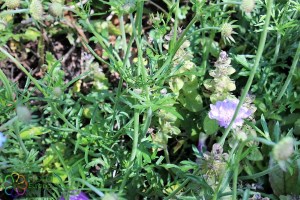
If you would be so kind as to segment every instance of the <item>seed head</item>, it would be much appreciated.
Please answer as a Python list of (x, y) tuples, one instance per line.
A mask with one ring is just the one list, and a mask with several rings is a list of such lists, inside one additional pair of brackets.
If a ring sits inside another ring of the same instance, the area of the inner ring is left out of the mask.
[(273, 149), (273, 152), (275, 160), (280, 161), (285, 161), (293, 154), (294, 150), (294, 145), (293, 147), (294, 139), (291, 137), (285, 137), (276, 144)]
[(62, 91), (60, 87), (54, 87), (53, 89), (53, 93), (56, 97), (60, 97), (62, 95)]
[(20, 5), (20, 0), (5, 0), (5, 4), (8, 9), (14, 9), (19, 7)]
[(17, 106), (16, 110), (17, 114), (19, 120), (25, 122), (29, 122), (31, 119), (31, 113), (27, 107), (25, 106)]
[(62, 16), (63, 12), (63, 5), (59, 3), (55, 2), (53, 4), (52, 2), (49, 6), (49, 12), (52, 16), (57, 17), (58, 17)]
[(232, 23), (227, 23), (227, 22), (223, 24), (220, 28), (222, 37), (229, 42), (235, 42), (232, 36), (232, 34), (236, 34), (235, 33), (233, 30), (234, 26), (233, 27)]
[(42, 2), (39, 0), (32, 0), (32, 1), (29, 8), (31, 14), (33, 18), (34, 19), (38, 21), (41, 21), (43, 16), (43, 11), (44, 13)]
[(247, 13), (250, 13), (255, 7), (255, 0), (243, 0), (241, 4), (241, 9)]

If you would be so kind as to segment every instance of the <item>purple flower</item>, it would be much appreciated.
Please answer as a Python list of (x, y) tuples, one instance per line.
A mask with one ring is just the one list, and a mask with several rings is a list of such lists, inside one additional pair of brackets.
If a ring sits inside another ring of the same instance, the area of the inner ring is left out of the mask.
[(6, 141), (7, 138), (6, 138), (2, 132), (0, 132), (0, 149)]
[[(239, 102), (239, 100), (226, 99), (226, 100), (221, 101), (217, 101), (215, 105), (211, 104), (210, 107), (211, 109), (209, 113), (209, 118), (212, 119), (216, 119), (221, 127), (227, 128), (229, 125)], [(234, 128), (238, 126), (242, 126), (244, 119), (249, 117), (252, 113), (252, 111), (243, 106), (242, 106), (234, 122), (232, 127)]]
[[(88, 196), (83, 192), (80, 192), (75, 190), (70, 192), (69, 200), (89, 200)], [(65, 198), (63, 197), (61, 197), (60, 200), (65, 200)]]

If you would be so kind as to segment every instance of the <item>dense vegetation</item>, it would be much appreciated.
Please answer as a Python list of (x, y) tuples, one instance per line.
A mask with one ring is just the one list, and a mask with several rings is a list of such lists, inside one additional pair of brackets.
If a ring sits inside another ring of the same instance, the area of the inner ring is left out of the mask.
[(210, 0), (80, 0), (0, 0), (0, 199), (103, 199), (107, 200), (126, 199), (240, 199), (265, 200), (269, 199), (292, 200), (300, 199), (300, 153), (299, 149), (300, 123), (300, 70), (299, 66), (300, 46), (300, 0)]

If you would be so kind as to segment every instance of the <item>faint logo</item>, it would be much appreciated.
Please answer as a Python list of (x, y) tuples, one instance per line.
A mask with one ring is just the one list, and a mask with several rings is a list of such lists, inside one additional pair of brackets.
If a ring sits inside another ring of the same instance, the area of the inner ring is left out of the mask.
[(7, 175), (6, 174), (3, 185), (5, 194), (9, 196), (16, 197), (24, 195), (28, 187), (28, 183), (26, 180), (25, 176), (15, 172), (11, 173), (13, 174)]

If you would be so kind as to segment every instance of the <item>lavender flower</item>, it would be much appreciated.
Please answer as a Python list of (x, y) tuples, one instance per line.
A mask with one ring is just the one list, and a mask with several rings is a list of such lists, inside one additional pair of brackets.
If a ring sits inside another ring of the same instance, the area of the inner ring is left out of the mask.
[[(72, 191), (71, 192), (71, 193), (69, 197), (69, 200), (89, 200), (88, 196), (83, 192), (78, 193), (78, 191), (74, 191), (76, 190)], [(65, 200), (65, 198), (63, 197), (61, 197), (60, 200)]]
[(2, 132), (0, 132), (0, 149), (6, 141), (7, 138), (6, 138)]
[[(227, 128), (229, 125), (239, 102), (239, 100), (235, 100), (227, 99), (223, 101), (217, 101), (215, 105), (211, 104), (210, 107), (211, 109), (209, 113), (209, 118), (212, 119), (216, 119), (221, 127)], [(252, 113), (252, 111), (242, 106), (234, 122), (232, 127), (234, 128), (238, 126), (242, 126), (243, 122), (244, 119), (249, 117)]]

